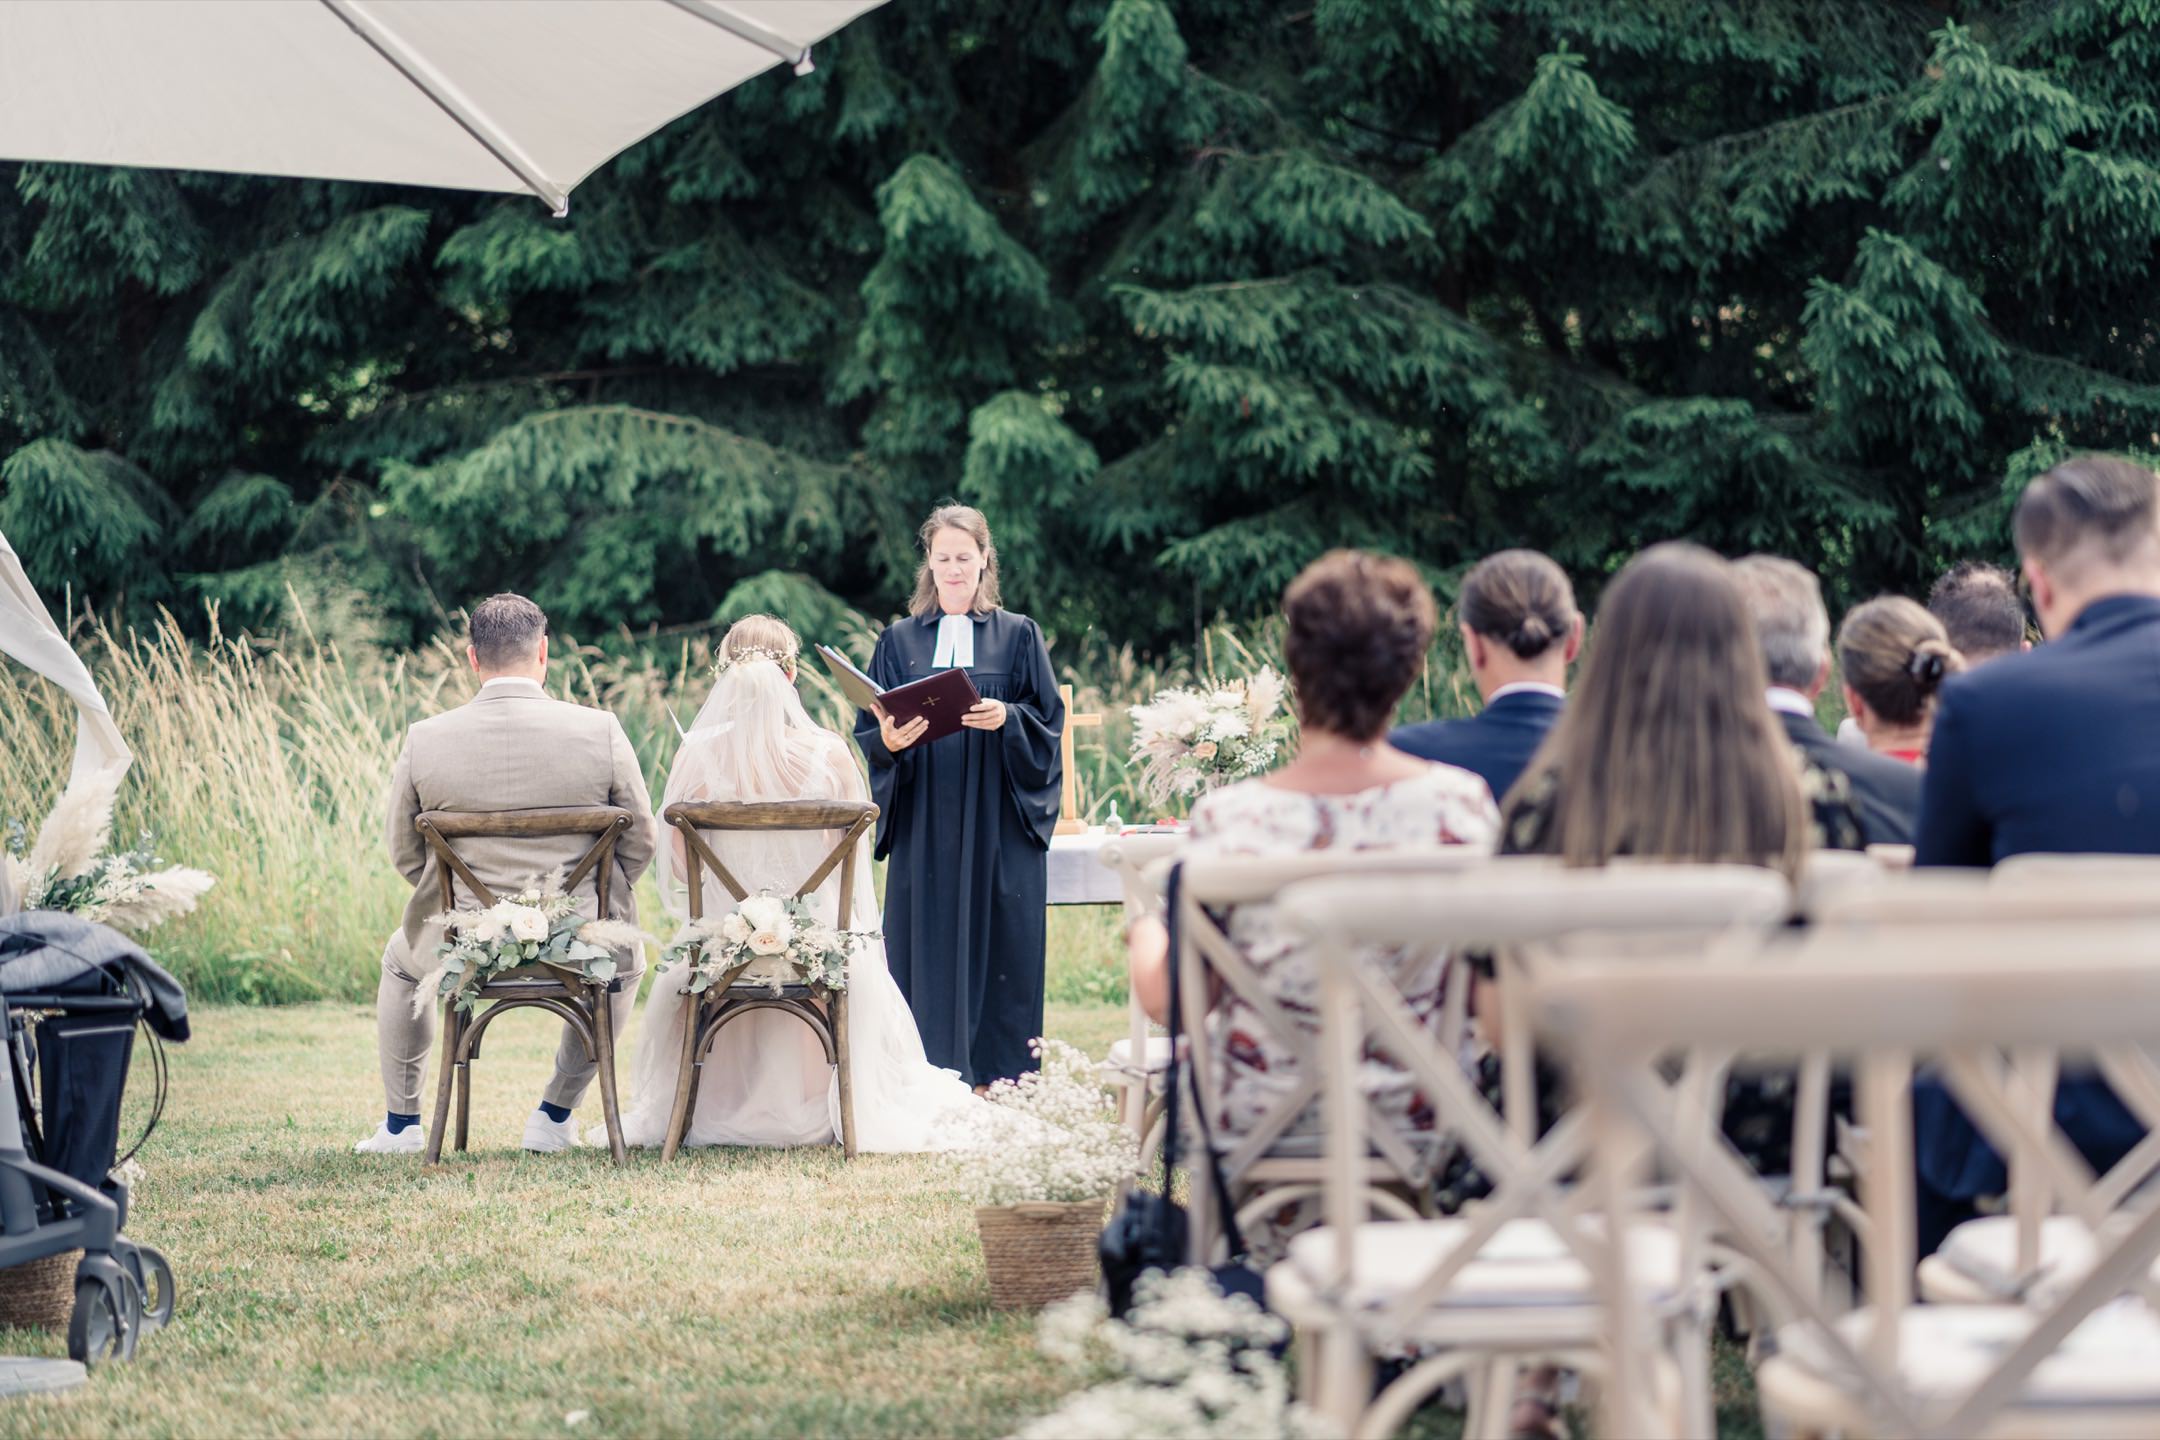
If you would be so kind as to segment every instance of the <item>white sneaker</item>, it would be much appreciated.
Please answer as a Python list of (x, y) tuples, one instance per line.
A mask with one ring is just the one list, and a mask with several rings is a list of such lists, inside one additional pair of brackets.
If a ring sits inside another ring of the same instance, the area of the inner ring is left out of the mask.
[(379, 1123), (375, 1134), (353, 1146), (356, 1154), (417, 1154), (424, 1151), (427, 1142), (423, 1124), (414, 1123), (395, 1133), (389, 1130), (386, 1123)]
[(553, 1121), (542, 1111), (536, 1108), (526, 1122), (522, 1143), (525, 1150), (540, 1153), (553, 1153), (571, 1149), (577, 1142), (575, 1116), (560, 1122)]

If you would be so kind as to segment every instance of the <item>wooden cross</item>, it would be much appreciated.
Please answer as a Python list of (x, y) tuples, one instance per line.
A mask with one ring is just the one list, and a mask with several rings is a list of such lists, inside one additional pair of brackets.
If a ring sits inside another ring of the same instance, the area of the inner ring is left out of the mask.
[(1073, 693), (1071, 685), (1061, 685), (1059, 689), (1065, 712), (1065, 724), (1061, 733), (1062, 787), (1060, 818), (1055, 829), (1056, 834), (1082, 833), (1088, 828), (1079, 815), (1077, 786), (1074, 763), (1074, 740), (1073, 731), (1075, 727), (1099, 727), (1105, 722), (1101, 714), (1076, 714), (1073, 710)]

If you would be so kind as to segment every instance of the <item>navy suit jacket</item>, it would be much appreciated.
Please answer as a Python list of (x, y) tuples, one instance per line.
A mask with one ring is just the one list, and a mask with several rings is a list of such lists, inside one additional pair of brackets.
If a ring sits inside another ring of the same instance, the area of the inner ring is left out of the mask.
[(1472, 718), (1430, 721), (1400, 728), (1389, 737), (1395, 747), (1420, 758), (1457, 766), (1484, 777), (1496, 802), (1503, 799), (1559, 717), (1564, 701), (1543, 693), (1522, 691), (1502, 696)]
[[(2160, 854), (2160, 598), (2118, 595), (2089, 604), (2065, 635), (2031, 652), (1996, 659), (1943, 685), (1929, 748), (1915, 864), (1926, 866), (1985, 866), (2021, 852)], [(2001, 1192), (2006, 1183), (2003, 1164), (1936, 1085), (1916, 1086), (1915, 1107), (1921, 1176), (1934, 1191), (1954, 1199)], [(2097, 1166), (2109, 1166), (2141, 1138), (2143, 1128), (2101, 1081), (2066, 1075), (2058, 1089), (2054, 1114), (2065, 1132)]]
[(1922, 779), (1920, 768), (1835, 739), (1811, 715), (1805, 716), (1778, 710), (1777, 718), (1794, 744), (1821, 767), (1841, 771), (1849, 777), (1864, 844), (1912, 844), (1921, 803)]

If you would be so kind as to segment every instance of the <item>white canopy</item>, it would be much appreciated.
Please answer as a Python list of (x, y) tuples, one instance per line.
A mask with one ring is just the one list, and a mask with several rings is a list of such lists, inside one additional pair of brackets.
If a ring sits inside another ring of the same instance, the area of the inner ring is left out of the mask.
[(132, 758), (90, 673), (62, 634), (31, 585), (18, 558), (4, 536), (0, 534), (0, 651), (60, 686), (75, 701), (79, 714), (75, 754), (70, 779), (71, 783), (115, 764), (128, 765)]
[(884, 0), (119, 0), (8, 0), (0, 5), (0, 158), (303, 176), (535, 194), (563, 214), (570, 190), (606, 160), (671, 120), (786, 59), (805, 72), (812, 46)]

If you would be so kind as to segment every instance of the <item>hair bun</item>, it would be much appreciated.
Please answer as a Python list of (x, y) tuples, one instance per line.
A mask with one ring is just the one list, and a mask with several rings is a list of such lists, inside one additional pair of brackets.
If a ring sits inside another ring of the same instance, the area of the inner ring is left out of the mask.
[(1543, 616), (1533, 613), (1525, 616), (1516, 629), (1510, 641), (1511, 647), (1519, 654), (1533, 654), (1548, 646), (1554, 637), (1552, 629)]
[(1947, 658), (1940, 648), (1929, 646), (1914, 651), (1907, 664), (1907, 672), (1924, 692), (1929, 692), (1940, 686), (1948, 670)]

